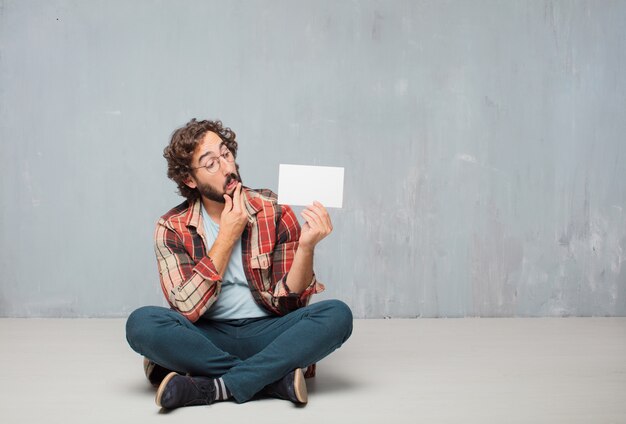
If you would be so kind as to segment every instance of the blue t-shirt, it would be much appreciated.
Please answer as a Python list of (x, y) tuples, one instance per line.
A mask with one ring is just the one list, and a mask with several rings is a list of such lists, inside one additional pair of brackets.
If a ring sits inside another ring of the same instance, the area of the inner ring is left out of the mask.
[[(208, 310), (204, 316), (210, 319), (217, 320), (226, 320), (261, 317), (271, 315), (267, 311), (258, 305), (254, 300), (250, 291), (243, 267), (242, 258), (241, 237), (235, 244), (230, 257), (226, 270), (223, 275), (221, 291), (216, 301)], [(208, 250), (212, 246), (216, 239), (219, 231), (219, 226), (209, 216), (204, 207), (202, 207), (202, 213)]]

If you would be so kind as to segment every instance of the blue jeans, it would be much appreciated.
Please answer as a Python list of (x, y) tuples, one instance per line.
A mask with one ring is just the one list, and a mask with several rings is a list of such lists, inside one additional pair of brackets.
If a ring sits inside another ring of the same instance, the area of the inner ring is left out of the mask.
[(246, 402), (267, 385), (278, 380), (296, 368), (303, 368), (321, 360), (343, 344), (352, 333), (352, 313), (346, 304), (337, 300), (326, 300), (303, 307), (286, 315), (224, 321), (199, 320), (193, 323), (174, 310), (153, 306), (140, 307), (129, 316), (126, 326), (127, 340), (132, 349), (167, 369), (196, 376), (221, 377), (237, 402)]

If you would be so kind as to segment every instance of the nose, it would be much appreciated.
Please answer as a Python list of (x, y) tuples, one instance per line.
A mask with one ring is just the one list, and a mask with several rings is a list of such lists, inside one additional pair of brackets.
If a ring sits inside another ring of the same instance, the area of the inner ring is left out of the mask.
[(224, 175), (227, 175), (235, 172), (235, 162), (228, 162), (223, 156), (219, 156), (221, 166), (220, 167)]

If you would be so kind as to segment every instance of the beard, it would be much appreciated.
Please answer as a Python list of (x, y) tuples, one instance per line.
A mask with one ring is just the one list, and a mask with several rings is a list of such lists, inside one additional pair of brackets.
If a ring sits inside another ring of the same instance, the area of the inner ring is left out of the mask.
[(226, 176), (226, 180), (223, 187), (222, 187), (221, 191), (208, 184), (198, 184), (197, 188), (201, 195), (203, 197), (213, 201), (221, 203), (225, 203), (224, 194), (229, 194), (226, 191), (226, 187), (234, 180), (238, 182), (242, 181), (238, 173), (232, 173)]

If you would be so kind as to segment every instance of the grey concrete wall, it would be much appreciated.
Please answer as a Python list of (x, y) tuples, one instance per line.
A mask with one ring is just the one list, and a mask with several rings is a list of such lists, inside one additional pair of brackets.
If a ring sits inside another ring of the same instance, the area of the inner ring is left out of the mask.
[(357, 317), (400, 317), (626, 315), (626, 144), (626, 2), (622, 1), (46, 1), (0, 0), (0, 165), (2, 170), (0, 224), (0, 316), (122, 316), (142, 304), (162, 304), (152, 245), (153, 226), (158, 216), (180, 201), (167, 177), (161, 151), (173, 130), (192, 117), (220, 118), (239, 134), (241, 175), (249, 186), (277, 188), (278, 163), (345, 166), (345, 209), (331, 211), (336, 230), (318, 249), (315, 269), (328, 290), (317, 299), (339, 297), (351, 305)]

